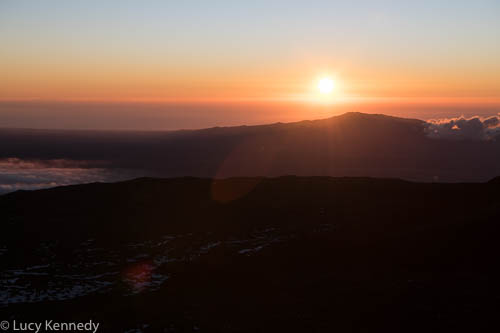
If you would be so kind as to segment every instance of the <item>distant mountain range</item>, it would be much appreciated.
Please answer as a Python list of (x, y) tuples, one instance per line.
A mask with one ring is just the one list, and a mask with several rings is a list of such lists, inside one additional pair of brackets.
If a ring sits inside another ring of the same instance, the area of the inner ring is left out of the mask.
[(500, 174), (500, 141), (493, 138), (482, 140), (433, 138), (429, 130), (429, 123), (420, 120), (399, 118), (381, 115), (354, 113), (348, 113), (327, 119), (255, 126), (220, 127), (198, 130), (186, 130), (167, 132), (122, 132), (0, 129), (0, 158), (12, 157), (39, 160), (62, 159), (85, 162), (85, 167), (103, 167), (114, 170), (133, 170), (135, 176), (174, 177), (183, 176), (212, 177), (297, 175), (302, 176), (355, 176), (388, 177), (431, 182), (436, 181), (486, 181)]

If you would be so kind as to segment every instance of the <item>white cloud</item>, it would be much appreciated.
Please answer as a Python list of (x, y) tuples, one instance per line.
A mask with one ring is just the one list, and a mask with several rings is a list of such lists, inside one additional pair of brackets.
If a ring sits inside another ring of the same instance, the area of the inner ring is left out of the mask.
[(65, 185), (103, 181), (115, 181), (130, 178), (130, 174), (118, 170), (108, 169), (100, 167), (85, 167), (91, 164), (86, 161), (76, 161), (63, 159), (47, 160), (25, 160), (17, 158), (0, 159), (0, 193), (4, 193), (22, 189), (37, 189)]
[(464, 140), (489, 140), (494, 138), (500, 134), (500, 118), (497, 116), (486, 118), (475, 116), (476, 117), (467, 118), (463, 117), (447, 119), (440, 119), (428, 120), (427, 125), (426, 132), (429, 137), (437, 139)]

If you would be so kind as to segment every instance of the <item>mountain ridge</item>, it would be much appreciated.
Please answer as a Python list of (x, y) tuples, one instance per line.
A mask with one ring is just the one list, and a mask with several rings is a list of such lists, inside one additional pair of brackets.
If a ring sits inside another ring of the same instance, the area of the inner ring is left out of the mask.
[(116, 173), (128, 170), (133, 176), (170, 177), (188, 176), (213, 178), (246, 176), (251, 177), (260, 176), (275, 177), (290, 174), (302, 176), (362, 176), (382, 178), (400, 178), (417, 181), (476, 182), (486, 181), (500, 174), (500, 142), (493, 140), (453, 140), (429, 138), (425, 121), (374, 114), (366, 114), (353, 112), (324, 119), (250, 126), (224, 127), (168, 132), (51, 132), (37, 133), (0, 130), (0, 159), (13, 157), (25, 160), (55, 160), (59, 159), (82, 162), (84, 168), (104, 168)]

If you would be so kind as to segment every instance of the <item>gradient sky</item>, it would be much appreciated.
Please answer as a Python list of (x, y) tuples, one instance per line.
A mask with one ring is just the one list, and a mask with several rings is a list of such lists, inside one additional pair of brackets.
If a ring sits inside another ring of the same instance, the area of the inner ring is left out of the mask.
[(333, 96), (336, 100), (404, 99), (421, 101), (444, 100), (458, 103), (463, 100), (491, 103), (500, 101), (500, 0), (454, 1), (176, 1), (45, 1), (2, 0), (0, 6), (0, 100), (17, 100), (166, 101), (185, 102), (218, 101), (314, 100), (316, 96), (315, 81), (324, 75), (334, 77), (338, 87)]

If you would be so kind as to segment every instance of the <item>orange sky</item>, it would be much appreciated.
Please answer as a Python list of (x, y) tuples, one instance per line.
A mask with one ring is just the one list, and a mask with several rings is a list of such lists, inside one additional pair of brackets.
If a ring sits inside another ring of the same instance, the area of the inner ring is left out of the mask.
[(354, 99), (388, 98), (433, 99), (437, 98), (462, 100), (470, 98), (490, 100), (500, 98), (500, 72), (497, 68), (463, 67), (458, 65), (439, 68), (418, 66), (402, 68), (380, 64), (352, 64), (342, 59), (320, 60), (316, 61), (298, 56), (292, 61), (252, 67), (244, 64), (236, 65), (193, 64), (178, 62), (171, 66), (160, 62), (142, 63), (127, 63), (125, 59), (102, 59), (102, 63), (95, 64), (84, 58), (72, 61), (64, 59), (51, 63), (46, 59), (37, 59), (31, 62), (22, 56), (7, 66), (2, 66), (1, 74), (4, 79), (0, 83), (0, 99), (87, 100), (172, 100), (176, 101), (225, 100), (293, 100), (297, 99), (316, 100), (316, 81), (323, 76), (330, 76), (336, 81), (335, 100)]
[[(348, 4), (313, 2), (307, 6), (302, 3), (256, 1), (248, 4), (222, 1), (215, 4), (150, 3), (144, 6), (131, 3), (90, 1), (81, 3), (61, 1), (47, 3), (7, 1), (0, 4), (0, 100), (84, 101), (211, 102), (258, 101), (352, 103), (388, 101), (415, 103), (500, 103), (500, 22), (500, 6), (497, 2), (425, 1), (413, 4), (390, 1), (378, 5), (368, 2)], [(332, 77), (337, 84), (334, 93), (326, 98), (318, 93), (316, 86), (318, 79), (324, 76)]]

